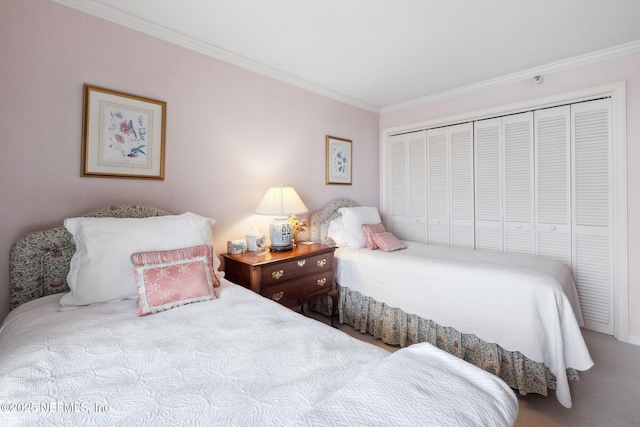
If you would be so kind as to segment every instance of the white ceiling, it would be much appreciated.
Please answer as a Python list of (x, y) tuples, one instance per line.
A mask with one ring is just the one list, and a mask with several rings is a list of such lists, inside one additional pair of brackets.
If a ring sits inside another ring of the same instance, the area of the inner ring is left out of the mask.
[(472, 90), (499, 80), (528, 78), (536, 74), (601, 58), (640, 50), (640, 0), (195, 0), (52, 0), (57, 2), (328, 96), (373, 111), (388, 111), (463, 89)]

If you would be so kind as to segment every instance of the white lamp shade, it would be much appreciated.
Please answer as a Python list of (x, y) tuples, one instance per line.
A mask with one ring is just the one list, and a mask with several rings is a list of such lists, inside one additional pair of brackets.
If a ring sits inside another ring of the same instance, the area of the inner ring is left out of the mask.
[(265, 215), (270, 215), (280, 217), (285, 217), (291, 215), (296, 215), (308, 212), (308, 210), (295, 190), (291, 187), (286, 187), (281, 186), (269, 188), (259, 205), (255, 211), (256, 214)]
[(281, 182), (279, 187), (270, 187), (255, 211), (255, 214), (276, 216), (276, 220), (271, 223), (269, 228), (269, 232), (271, 243), (271, 250), (280, 251), (291, 250), (293, 247), (291, 239), (292, 235), (292, 227), (286, 216), (302, 214), (308, 211), (308, 210), (295, 190), (291, 187), (284, 187)]

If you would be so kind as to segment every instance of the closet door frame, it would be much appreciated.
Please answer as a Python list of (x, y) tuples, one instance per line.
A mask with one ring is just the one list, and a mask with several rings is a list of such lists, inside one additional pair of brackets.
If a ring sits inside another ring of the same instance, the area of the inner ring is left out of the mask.
[(532, 98), (516, 103), (490, 108), (398, 126), (382, 129), (380, 136), (380, 207), (383, 219), (388, 211), (389, 193), (387, 182), (388, 160), (386, 155), (389, 137), (396, 134), (416, 131), (441, 126), (447, 126), (469, 121), (473, 121), (531, 110), (551, 107), (606, 97), (611, 97), (612, 177), (612, 233), (614, 237), (613, 246), (613, 279), (614, 305), (613, 309), (614, 335), (620, 341), (640, 344), (640, 337), (634, 337), (630, 342), (629, 331), (629, 307), (627, 228), (627, 195), (626, 82), (621, 81), (613, 83), (545, 97)]

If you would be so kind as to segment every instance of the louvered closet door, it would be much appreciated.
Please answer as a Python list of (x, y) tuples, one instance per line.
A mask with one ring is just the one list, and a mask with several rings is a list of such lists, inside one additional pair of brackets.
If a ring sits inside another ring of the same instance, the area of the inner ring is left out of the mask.
[(411, 134), (408, 141), (408, 162), (409, 166), (408, 175), (408, 183), (409, 201), (408, 205), (409, 213), (409, 235), (405, 240), (413, 240), (423, 242), (427, 241), (427, 190), (426, 167), (426, 154), (427, 150), (426, 141), (426, 132), (422, 131), (416, 134)]
[(613, 303), (611, 216), (611, 149), (610, 112), (609, 99), (573, 104), (571, 108), (572, 152), (572, 176), (574, 181), (573, 204), (573, 269), (586, 328), (609, 334), (613, 333)]
[(474, 126), (475, 172), (475, 219), (476, 249), (503, 252), (502, 212), (502, 176), (501, 145), (501, 118), (477, 121)]
[(440, 128), (438, 129), (432, 129), (427, 131), (427, 156), (428, 166), (427, 170), (428, 196), (428, 243), (433, 244), (450, 245), (449, 226), (449, 217), (450, 213), (449, 206), (450, 201), (449, 174), (448, 133), (448, 128)]
[(398, 238), (405, 240), (426, 241), (427, 232), (426, 217), (426, 131), (417, 132), (390, 137), (388, 148), (389, 168), (389, 218), (387, 222), (390, 229)]
[(503, 196), (504, 216), (504, 252), (528, 254), (534, 254), (533, 218), (534, 214), (534, 164), (533, 141), (533, 112), (502, 117), (503, 151), (503, 184), (504, 192)]
[(474, 197), (473, 164), (473, 123), (468, 123), (449, 127), (450, 176), (450, 246), (474, 248)]
[(535, 156), (535, 171), (536, 181), (535, 185), (536, 203), (536, 241), (537, 255), (560, 261), (571, 266), (571, 207), (570, 154), (570, 106), (563, 106), (534, 112)]
[(407, 146), (406, 141), (403, 135), (399, 135), (390, 137), (388, 148), (389, 162), (389, 180), (388, 182), (390, 195), (389, 200), (389, 215), (388, 224), (392, 231), (399, 238), (404, 240), (409, 233), (408, 226), (408, 206), (407, 175)]

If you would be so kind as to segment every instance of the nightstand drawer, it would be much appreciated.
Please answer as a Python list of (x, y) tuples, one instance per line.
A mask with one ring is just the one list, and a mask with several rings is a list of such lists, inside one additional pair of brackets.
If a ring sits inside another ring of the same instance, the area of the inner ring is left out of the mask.
[(263, 287), (285, 282), (310, 274), (332, 270), (333, 266), (333, 253), (329, 252), (316, 255), (280, 263), (263, 266), (261, 272), (261, 283)]
[(265, 297), (276, 301), (286, 306), (294, 305), (299, 303), (303, 300), (317, 294), (323, 294), (334, 287), (333, 278), (333, 270), (327, 270), (322, 272), (289, 282), (271, 286), (262, 289), (260, 293)]
[[(250, 252), (238, 254), (221, 254), (225, 262), (224, 269), (227, 279), (248, 288), (264, 297), (274, 300), (287, 307), (300, 306), (300, 310), (313, 297), (324, 294), (332, 297), (334, 313), (338, 302), (333, 268), (334, 260), (334, 247), (317, 243), (307, 245), (300, 244), (290, 251), (278, 252)], [(332, 312), (331, 321), (333, 327), (333, 316)]]

